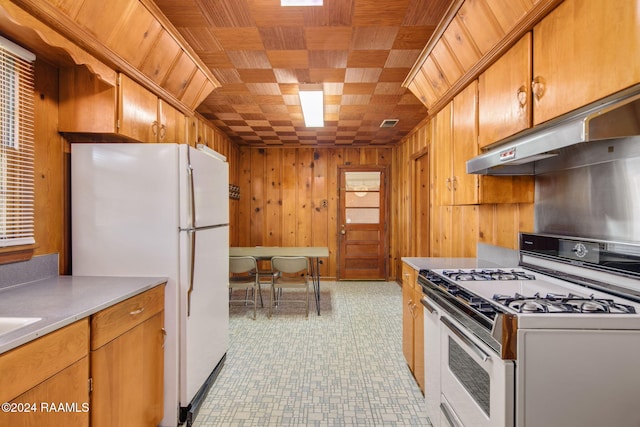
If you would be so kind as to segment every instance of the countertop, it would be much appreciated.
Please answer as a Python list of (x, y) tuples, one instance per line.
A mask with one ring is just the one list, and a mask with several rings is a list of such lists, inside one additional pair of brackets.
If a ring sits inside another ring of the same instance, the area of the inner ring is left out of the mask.
[(501, 265), (487, 260), (476, 258), (470, 258), (454, 257), (450, 258), (444, 257), (402, 257), (401, 260), (417, 270), (426, 269), (449, 269), (468, 268), (491, 267), (501, 267)]
[(76, 321), (89, 316), (103, 309), (150, 289), (167, 281), (166, 277), (107, 277), (73, 276), (56, 276), (44, 279), (14, 286), (0, 290), (0, 317), (37, 317), (43, 319), (0, 336), (0, 354), (5, 352)]

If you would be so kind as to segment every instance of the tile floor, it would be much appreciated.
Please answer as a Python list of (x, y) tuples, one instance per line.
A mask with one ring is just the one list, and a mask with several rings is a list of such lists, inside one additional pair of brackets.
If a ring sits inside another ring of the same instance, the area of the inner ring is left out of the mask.
[(402, 354), (402, 300), (400, 286), (391, 282), (322, 282), (321, 315), (313, 311), (305, 318), (303, 304), (285, 303), (267, 320), (266, 309), (259, 308), (256, 321), (251, 319), (252, 311), (249, 307), (233, 306), (230, 310), (230, 345), (226, 363), (194, 422), (194, 427), (278, 426), (427, 426), (428, 422), (424, 407), (424, 399), (407, 366)]

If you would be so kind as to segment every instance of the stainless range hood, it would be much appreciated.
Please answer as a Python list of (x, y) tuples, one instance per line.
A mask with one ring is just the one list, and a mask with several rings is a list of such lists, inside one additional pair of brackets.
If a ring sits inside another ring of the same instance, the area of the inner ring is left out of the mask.
[(640, 84), (561, 117), (522, 132), (493, 145), (484, 153), (467, 161), (467, 173), (487, 175), (535, 175), (535, 162), (557, 155), (561, 148), (586, 142), (640, 135)]

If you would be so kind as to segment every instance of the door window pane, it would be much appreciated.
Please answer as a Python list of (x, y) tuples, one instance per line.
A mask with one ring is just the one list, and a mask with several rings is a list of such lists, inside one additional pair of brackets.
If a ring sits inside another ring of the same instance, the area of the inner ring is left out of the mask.
[(346, 222), (349, 224), (375, 224), (379, 223), (379, 208), (346, 208)]
[(360, 196), (352, 192), (346, 192), (346, 198), (345, 203), (347, 208), (358, 207), (380, 207), (380, 201), (379, 192), (372, 192), (370, 191), (365, 194)]
[(361, 194), (370, 191), (380, 191), (380, 172), (375, 171), (373, 172), (345, 172), (346, 186), (346, 191), (356, 191)]

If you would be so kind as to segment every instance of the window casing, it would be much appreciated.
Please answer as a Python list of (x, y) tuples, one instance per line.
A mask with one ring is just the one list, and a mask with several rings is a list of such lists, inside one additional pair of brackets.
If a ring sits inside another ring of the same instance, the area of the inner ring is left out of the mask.
[(34, 72), (35, 56), (29, 52), (7, 40), (0, 37), (0, 247), (35, 244), (34, 231), (34, 107), (33, 103), (34, 85)]

